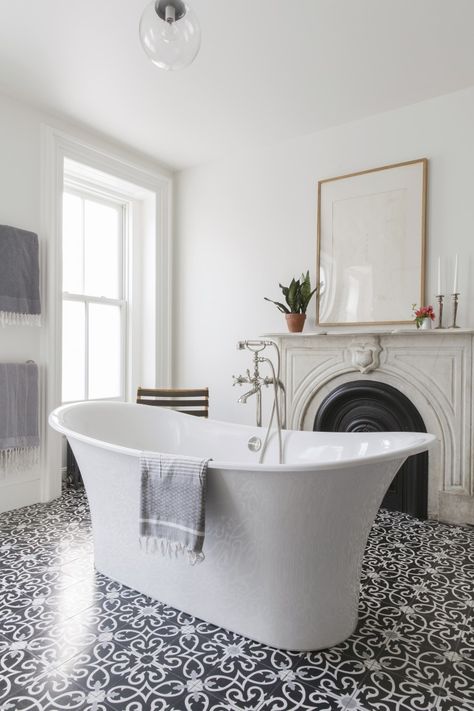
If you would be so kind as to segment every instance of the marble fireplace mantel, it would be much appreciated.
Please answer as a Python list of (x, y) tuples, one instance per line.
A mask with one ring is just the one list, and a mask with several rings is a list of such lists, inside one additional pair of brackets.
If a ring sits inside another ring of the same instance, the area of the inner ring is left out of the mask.
[(422, 417), (427, 430), (437, 436), (438, 444), (429, 456), (428, 490), (428, 517), (456, 523), (474, 523), (474, 467), (473, 404), (474, 331), (463, 329), (448, 329), (424, 331), (413, 329), (377, 330), (342, 330), (296, 334), (265, 334), (280, 346), (282, 359), (281, 375), (287, 391), (287, 421), (289, 429), (311, 429), (320, 404), (338, 385), (362, 379), (382, 382), (397, 389), (412, 401)]

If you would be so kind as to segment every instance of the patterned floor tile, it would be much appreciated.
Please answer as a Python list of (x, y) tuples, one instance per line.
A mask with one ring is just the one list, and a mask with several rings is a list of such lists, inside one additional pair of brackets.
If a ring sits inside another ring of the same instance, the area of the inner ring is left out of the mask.
[(373, 658), (365, 661), (348, 658), (343, 655), (337, 655), (332, 649), (307, 654), (298, 666), (282, 681), (290, 683), (300, 682), (304, 684), (317, 689), (319, 693), (335, 696), (351, 697), (355, 692), (358, 686), (362, 681), (373, 664), (377, 662)]
[(377, 660), (381, 668), (389, 672), (404, 675), (413, 682), (422, 685), (436, 685), (441, 686), (451, 663), (450, 656), (455, 652), (460, 640), (459, 633), (454, 629), (441, 629), (437, 626), (433, 626), (431, 619), (415, 614), (408, 614), (403, 622), (395, 628), (388, 638), (385, 646)]
[[(111, 708), (120, 711), (126, 707), (137, 711), (149, 711), (149, 709), (181, 709), (217, 711), (232, 708), (225, 700), (224, 695), (230, 690), (235, 694), (246, 691), (236, 680), (226, 680), (226, 684), (216, 682), (215, 676), (209, 675), (204, 671), (188, 670), (187, 676), (179, 675), (183, 671), (183, 659), (175, 654), (173, 649), (163, 642), (158, 649), (153, 645), (132, 651), (112, 642), (94, 644), (61, 667), (61, 672), (75, 683), (81, 686), (90, 698), (92, 694)], [(214, 695), (211, 686), (217, 690)]]
[(100, 698), (88, 693), (71, 683), (67, 677), (55, 670), (50, 673), (46, 673), (36, 679), (25, 686), (13, 686), (10, 694), (4, 705), (0, 707), (4, 711), (111, 711), (102, 702)]
[(27, 645), (20, 642), (12, 643), (4, 639), (0, 643), (0, 710), (5, 711), (24, 711), (32, 709), (39, 711), (66, 709), (92, 709), (92, 705), (87, 702), (87, 695), (67, 677), (58, 672), (56, 668), (44, 662), (33, 654)]
[(67, 491), (60, 499), (0, 515), (0, 711), (9, 711), (199, 711), (441, 711), (474, 711), (474, 529), (418, 520), (397, 512), (380, 511), (369, 535), (362, 570), (358, 626), (351, 637), (330, 649), (304, 654), (273, 649), (188, 615), (107, 578), (93, 569), (90, 517), (85, 492)]
[(17, 687), (25, 686), (28, 682), (32, 682), (42, 671), (42, 667), (41, 663), (28, 649), (26, 645), (18, 644), (13, 644), (4, 639), (0, 639), (0, 708), (3, 709), (3, 705), (13, 694)]
[(347, 711), (434, 711), (439, 689), (419, 686), (407, 679), (385, 671), (371, 671), (346, 706)]
[(399, 608), (385, 608), (391, 612), (387, 615), (379, 612), (374, 613), (361, 610), (356, 629), (352, 635), (341, 643), (327, 650), (311, 653), (307, 656), (317, 660), (322, 656), (329, 659), (331, 664), (337, 664), (343, 659), (357, 660), (366, 663), (376, 659), (386, 644), (387, 640), (398, 621), (403, 617)]
[(122, 604), (129, 604), (131, 600), (143, 597), (143, 594), (118, 582), (111, 579), (100, 573), (96, 573), (93, 577), (92, 576), (81, 582), (92, 586), (97, 597), (97, 600), (103, 601), (103, 608), (105, 612), (114, 612), (118, 610)]
[(166, 610), (170, 624), (173, 623), (178, 630), (178, 636), (183, 640), (198, 636), (202, 639), (209, 639), (217, 632), (222, 631), (222, 628), (214, 624), (207, 622), (188, 613), (180, 611), (169, 606), (164, 606)]
[(114, 633), (116, 639), (125, 644), (129, 644), (139, 639), (146, 640), (152, 637), (170, 639), (177, 637), (181, 629), (178, 623), (175, 610), (142, 594), (132, 595), (127, 593), (125, 597), (116, 598), (114, 592), (110, 596), (106, 595), (93, 606), (76, 615), (76, 621), (83, 624), (91, 631), (103, 632), (105, 629)]
[(202, 680), (205, 689), (236, 711), (257, 711), (280, 681), (278, 674), (272, 670), (262, 666), (249, 672), (238, 672), (232, 675), (226, 675), (218, 669), (206, 675)]
[[(36, 582), (26, 581), (11, 591), (11, 599), (6, 601), (10, 615), (19, 615), (25, 620), (33, 620), (37, 618), (47, 616), (52, 619), (59, 617), (66, 619), (93, 605), (96, 598), (94, 590), (85, 585), (72, 581), (66, 587), (58, 586), (55, 582), (42, 585)], [(3, 619), (8, 620), (8, 612)]]
[(451, 656), (451, 665), (446, 675), (444, 687), (449, 696), (458, 701), (474, 707), (474, 630), (464, 635), (458, 648), (455, 653)]
[(416, 589), (412, 584), (396, 579), (384, 578), (382, 572), (372, 572), (363, 576), (361, 581), (360, 602), (360, 610), (395, 617), (399, 616), (399, 607), (410, 604), (416, 594)]
[(179, 641), (183, 649), (189, 649), (194, 655), (201, 649), (203, 662), (209, 666), (214, 667), (225, 675), (231, 675), (239, 673), (246, 674), (265, 667), (276, 673), (280, 679), (285, 678), (286, 674), (297, 666), (303, 657), (302, 653), (286, 651), (272, 648), (223, 629), (215, 628), (206, 634), (200, 633), (193, 635), (180, 635)]
[(2, 634), (12, 641), (44, 636), (52, 628), (64, 624), (72, 617), (82, 610), (86, 610), (91, 605), (92, 601), (86, 592), (82, 590), (80, 586), (72, 584), (57, 594), (46, 595), (47, 586), (38, 587), (32, 595), (20, 591), (11, 604), (0, 617)]
[(351, 696), (343, 693), (329, 693), (325, 691), (322, 692), (313, 686), (306, 685), (300, 681), (291, 679), (283, 682), (276, 687), (268, 698), (263, 703), (257, 711), (344, 711), (350, 707)]
[(451, 697), (447, 694), (438, 697), (435, 706), (435, 711), (474, 711), (474, 703), (466, 698), (458, 698)]
[(416, 595), (417, 599), (421, 601), (425, 600), (429, 604), (448, 608), (457, 604), (462, 604), (471, 610), (471, 617), (474, 604), (474, 592), (473, 583), (463, 578), (459, 580), (448, 578), (441, 580), (439, 576), (436, 577), (432, 576)]
[(76, 582), (74, 579), (64, 573), (60, 567), (54, 566), (46, 567), (40, 565), (37, 569), (33, 568), (27, 571), (19, 567), (0, 570), (0, 601), (3, 597), (3, 595), (14, 589), (28, 586), (31, 591), (37, 588), (41, 588), (45, 585), (48, 585), (59, 591)]
[(59, 666), (82, 650), (85, 646), (70, 638), (67, 634), (63, 634), (57, 640), (48, 635), (42, 636), (37, 636), (30, 638), (20, 638), (14, 641), (3, 638), (0, 639), (0, 653), (4, 654), (7, 658), (15, 659), (20, 652), (24, 652), (34, 657), (41, 665), (41, 669), (53, 669)]

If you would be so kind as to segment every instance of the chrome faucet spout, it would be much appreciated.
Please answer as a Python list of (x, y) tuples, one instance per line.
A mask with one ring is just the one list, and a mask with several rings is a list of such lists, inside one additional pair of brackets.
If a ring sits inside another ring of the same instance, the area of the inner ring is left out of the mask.
[(249, 391), (245, 393), (238, 399), (238, 403), (245, 404), (246, 404), (248, 399), (259, 391), (259, 388), (256, 386)]

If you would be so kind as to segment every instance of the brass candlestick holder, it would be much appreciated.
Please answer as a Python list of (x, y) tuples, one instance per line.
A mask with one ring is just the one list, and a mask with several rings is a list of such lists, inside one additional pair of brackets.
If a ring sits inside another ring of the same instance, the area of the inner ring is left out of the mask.
[(438, 325), (434, 328), (437, 329), (442, 329), (446, 328), (442, 325), (443, 313), (443, 309), (444, 295), (441, 295), (441, 294), (436, 296), (436, 297), (438, 304), (438, 314), (439, 312), (438, 321)]
[(450, 328), (459, 328), (459, 327), (456, 323), (459, 297), (460, 293), (454, 293), (452, 294), (453, 306), (453, 322)]

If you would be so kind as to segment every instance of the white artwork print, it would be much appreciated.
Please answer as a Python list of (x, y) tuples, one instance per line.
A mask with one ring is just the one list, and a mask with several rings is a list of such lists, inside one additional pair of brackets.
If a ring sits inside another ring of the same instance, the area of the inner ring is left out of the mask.
[(420, 301), (422, 260), (422, 226), (423, 181), (420, 177), (418, 164), (403, 166), (330, 181), (322, 185), (320, 212), (320, 271), (324, 276), (326, 287), (320, 301), (319, 323), (331, 324), (402, 322), (411, 320), (411, 305)]

